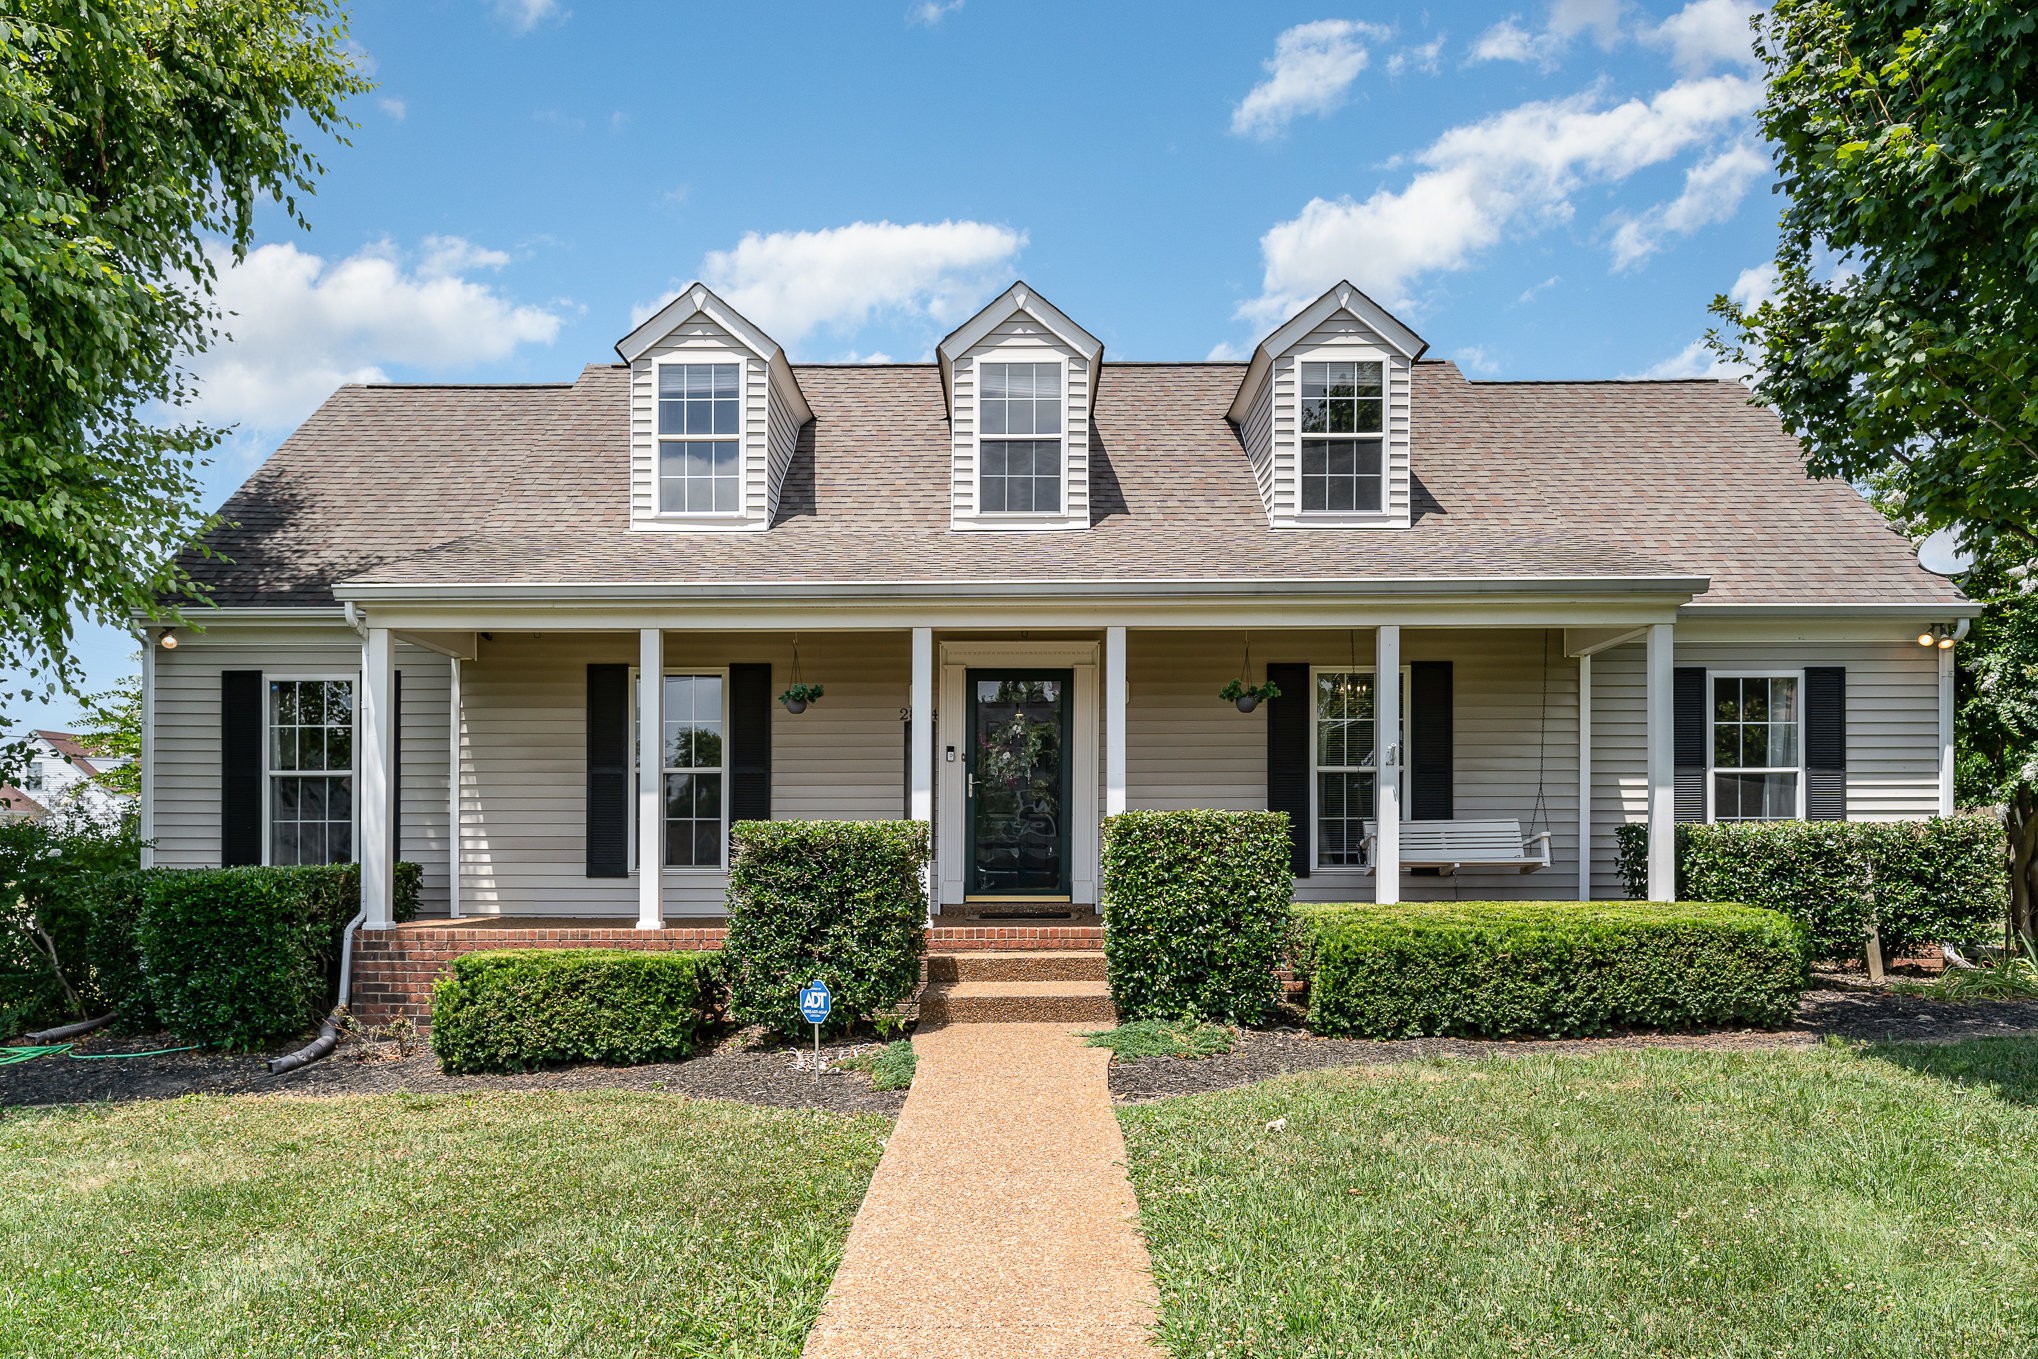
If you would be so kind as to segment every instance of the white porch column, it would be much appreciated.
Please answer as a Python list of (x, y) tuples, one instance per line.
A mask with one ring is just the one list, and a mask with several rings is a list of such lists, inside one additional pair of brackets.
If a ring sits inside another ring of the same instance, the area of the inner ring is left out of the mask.
[(1127, 652), (1127, 629), (1123, 626), (1111, 626), (1106, 629), (1104, 683), (1105, 766), (1106, 816), (1127, 811), (1128, 799), (1128, 750), (1126, 724), (1128, 709)]
[(912, 820), (932, 823), (933, 818), (934, 788), (933, 752), (934, 736), (934, 652), (931, 627), (917, 627), (912, 630), (910, 686), (909, 692), (911, 732), (910, 810)]
[(359, 798), (358, 820), (361, 906), (365, 914), (364, 927), (372, 930), (389, 928), (393, 923), (393, 892), (394, 832), (392, 764), (395, 746), (394, 675), (392, 640), (388, 628), (370, 627), (363, 643), (360, 691), (357, 702)]
[(447, 840), (449, 917), (457, 919), (461, 916), (460, 890), (461, 886), (462, 733), (463, 721), (461, 659), (455, 656), (449, 658), (449, 721), (448, 806), (449, 823)]
[(1592, 657), (1589, 653), (1578, 657), (1578, 863), (1577, 872), (1578, 900), (1592, 901), (1591, 865), (1592, 847)]
[(648, 628), (640, 630), (638, 701), (638, 817), (637, 862), (639, 893), (638, 930), (663, 928), (663, 859), (664, 855), (663, 780), (663, 637), (660, 629)]
[(1939, 815), (1950, 816), (1955, 813), (1955, 657), (1952, 649), (1942, 648), (1938, 653), (1939, 769)]
[(1647, 895), (1650, 900), (1662, 902), (1675, 899), (1674, 670), (1674, 626), (1666, 623), (1650, 625), (1646, 645), (1646, 749), (1647, 753), (1649, 850)]
[(1377, 903), (1388, 904), (1399, 902), (1400, 869), (1399, 832), (1401, 816), (1401, 726), (1400, 625), (1387, 624), (1376, 629), (1375, 723), (1377, 832), (1373, 856)]

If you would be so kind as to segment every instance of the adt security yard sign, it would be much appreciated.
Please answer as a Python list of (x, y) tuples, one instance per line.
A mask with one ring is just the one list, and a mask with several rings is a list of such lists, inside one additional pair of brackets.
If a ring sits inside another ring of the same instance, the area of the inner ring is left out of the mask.
[(798, 1003), (802, 1016), (814, 1026), (814, 1071), (817, 1082), (821, 1072), (820, 1039), (821, 1025), (827, 1020), (832, 1008), (832, 996), (824, 981), (816, 978), (799, 990)]

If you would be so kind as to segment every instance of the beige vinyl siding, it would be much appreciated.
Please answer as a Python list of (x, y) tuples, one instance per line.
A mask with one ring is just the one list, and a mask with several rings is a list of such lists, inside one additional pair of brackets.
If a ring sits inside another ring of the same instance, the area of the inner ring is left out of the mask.
[(1321, 522), (1320, 518), (1303, 515), (1300, 504), (1299, 363), (1335, 357), (1339, 345), (1377, 349), (1385, 366), (1384, 453), (1385, 480), (1383, 513), (1377, 521), (1366, 515), (1365, 521), (1405, 527), (1411, 518), (1412, 365), (1387, 340), (1350, 313), (1340, 312), (1272, 360), (1272, 458), (1270, 503), (1276, 526), (1298, 526)]
[[(1880, 635), (1853, 639), (1728, 642), (1678, 640), (1674, 664), (1723, 671), (1839, 666), (1846, 668), (1847, 806), (1849, 820), (1894, 820), (1935, 816), (1939, 806), (1937, 655), (1885, 630)], [(1645, 650), (1639, 643), (1608, 650), (1594, 658), (1594, 895), (1619, 897), (1625, 891), (1615, 868), (1615, 827), (1625, 821), (1646, 821)]]
[[(636, 879), (588, 878), (585, 871), (586, 667), (591, 663), (637, 663), (635, 634), (499, 635), (462, 669), (465, 761), (462, 787), (463, 914), (635, 915)], [(904, 745), (901, 711), (907, 701), (910, 639), (902, 632), (806, 636), (799, 642), (802, 679), (825, 685), (826, 695), (797, 718), (772, 705), (773, 817), (867, 819), (901, 816), (904, 793)], [(734, 662), (770, 662), (774, 695), (791, 681), (792, 642), (783, 635), (676, 633), (667, 637), (666, 667), (720, 669)], [(725, 902), (725, 872), (675, 869), (665, 872), (666, 911), (671, 916), (720, 913)]]
[(801, 423), (796, 413), (775, 385), (767, 383), (769, 460), (767, 517), (775, 518), (787, 473), (796, 451)]
[[(953, 385), (951, 514), (958, 524), (978, 523), (978, 420), (979, 369), (983, 362), (1061, 362), (1063, 374), (1064, 420), (1064, 518), (1074, 527), (1086, 526), (1090, 519), (1089, 465), (1091, 392), (1088, 366), (1040, 322), (1022, 311), (1007, 319), (953, 364), (951, 380)], [(1005, 521), (1008, 516), (983, 516), (990, 523)]]
[[(767, 363), (704, 314), (697, 314), (640, 355), (631, 365), (631, 499), (633, 528), (682, 527), (660, 519), (657, 498), (657, 410), (656, 365), (661, 359), (695, 362), (737, 362), (742, 364), (742, 516), (725, 517), (727, 527), (761, 529), (767, 526), (775, 502), (773, 406)], [(790, 444), (781, 437), (786, 462), (790, 460)], [(699, 519), (690, 519), (685, 526), (700, 528)], [(792, 414), (783, 411), (780, 423), (790, 422)], [(798, 426), (790, 432), (796, 441)]]
[[(341, 675), (358, 679), (361, 663), (361, 639), (337, 620), (330, 625), (224, 626), (207, 631), (180, 630), (178, 648), (156, 653), (152, 796), (156, 843), (154, 862), (161, 867), (217, 867), (220, 855), (221, 729), (221, 673), (230, 670), (257, 670), (272, 678), (313, 675)], [(394, 662), (403, 675), (401, 856), (423, 868), (423, 908), (428, 914), (446, 911), (448, 668), (444, 657), (398, 642)]]
[[(1535, 814), (1539, 770), (1544, 788), (1545, 823), (1553, 832), (1553, 867), (1528, 876), (1513, 870), (1466, 870), (1453, 878), (1403, 877), (1405, 899), (1504, 899), (1575, 897), (1577, 701), (1575, 664), (1563, 658), (1561, 632), (1549, 632), (1549, 691), (1545, 713), (1540, 630), (1475, 631), (1406, 629), (1402, 641), (1404, 662), (1440, 660), (1453, 662), (1455, 815), (1463, 819), (1514, 818), (1528, 830)], [(1137, 808), (1254, 808), (1266, 806), (1266, 711), (1245, 715), (1215, 696), (1239, 671), (1243, 638), (1239, 633), (1139, 631), (1129, 635), (1128, 801)], [(1254, 679), (1268, 662), (1337, 667), (1373, 667), (1374, 633), (1266, 630), (1253, 632)], [(1295, 884), (1299, 901), (1372, 900), (1373, 878), (1347, 870), (1318, 870)], [(1272, 703), (1311, 702), (1310, 695), (1286, 694)]]

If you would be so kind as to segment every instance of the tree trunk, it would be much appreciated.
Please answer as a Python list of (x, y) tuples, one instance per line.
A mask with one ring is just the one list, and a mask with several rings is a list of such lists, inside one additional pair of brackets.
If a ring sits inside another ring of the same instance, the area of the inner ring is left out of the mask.
[(2033, 949), (2038, 949), (2038, 793), (2027, 786), (2009, 800), (2005, 808), (2005, 820), (2009, 841), (2010, 899), (2009, 924), (2011, 933)]

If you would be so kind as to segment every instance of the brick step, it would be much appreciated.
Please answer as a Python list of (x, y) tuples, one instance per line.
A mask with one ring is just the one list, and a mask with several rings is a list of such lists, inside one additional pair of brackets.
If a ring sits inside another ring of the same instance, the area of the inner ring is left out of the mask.
[(935, 982), (929, 985), (920, 996), (921, 1023), (1050, 1022), (1113, 1024), (1117, 1019), (1106, 984), (1103, 980), (1004, 980)]
[(988, 950), (928, 955), (927, 976), (930, 982), (1053, 981), (1102, 981), (1106, 978), (1105, 957), (1101, 950), (1039, 950), (1007, 951)]

